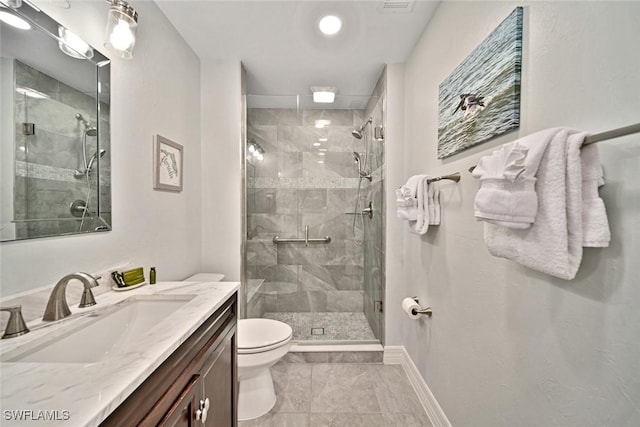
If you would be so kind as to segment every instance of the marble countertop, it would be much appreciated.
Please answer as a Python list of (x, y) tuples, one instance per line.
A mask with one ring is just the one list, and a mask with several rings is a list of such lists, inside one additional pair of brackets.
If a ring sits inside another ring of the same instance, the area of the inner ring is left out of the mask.
[(83, 309), (71, 306), (72, 315), (66, 319), (52, 323), (45, 323), (39, 320), (27, 323), (32, 332), (23, 336), (0, 341), (0, 359), (4, 360), (11, 355), (54, 333), (81, 326), (82, 322), (92, 321), (90, 315), (106, 309), (131, 297), (142, 297), (150, 295), (190, 295), (195, 296), (182, 307), (157, 324), (132, 348), (113, 354), (103, 361), (95, 363), (46, 363), (2, 362), (0, 366), (0, 425), (5, 426), (97, 426), (114, 410), (216, 310), (239, 289), (239, 282), (160, 282), (155, 285), (147, 285), (125, 292), (108, 292), (96, 297), (97, 305)]

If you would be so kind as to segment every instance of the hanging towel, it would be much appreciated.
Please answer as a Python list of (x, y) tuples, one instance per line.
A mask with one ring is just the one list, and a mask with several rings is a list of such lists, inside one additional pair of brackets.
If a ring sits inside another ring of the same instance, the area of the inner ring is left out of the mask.
[(534, 223), (538, 208), (538, 197), (535, 190), (536, 176), (543, 155), (549, 144), (556, 138), (562, 138), (561, 132), (562, 128), (554, 128), (535, 133), (503, 146), (488, 156), (483, 157), (473, 171), (473, 176), (480, 179), (481, 185), (474, 201), (474, 214), (477, 219), (507, 228), (520, 229), (527, 229)]
[[(587, 191), (593, 197), (583, 200), (583, 178), (582, 169), (583, 161), (580, 148), (586, 134), (562, 128), (555, 128), (551, 139), (541, 139), (540, 143), (546, 146), (537, 169), (535, 190), (537, 194), (538, 208), (534, 223), (528, 229), (512, 229), (485, 222), (485, 240), (489, 250), (492, 255), (512, 260), (535, 270), (557, 277), (570, 280), (575, 277), (581, 261), (584, 232), (583, 226), (591, 231), (596, 227), (604, 228), (602, 221), (607, 221), (603, 203), (601, 212), (592, 219), (588, 214), (584, 224), (583, 208), (586, 202), (590, 205), (596, 205), (598, 178), (590, 179), (587, 185), (591, 187), (595, 184), (595, 199), (592, 190)], [(588, 160), (589, 166), (597, 163), (597, 155)], [(605, 244), (601, 240), (598, 244)]]
[(603, 173), (600, 161), (598, 148), (594, 143), (583, 147), (581, 151), (582, 175), (582, 213), (583, 247), (608, 247), (610, 240), (610, 231), (604, 202), (600, 197), (598, 193), (598, 187), (604, 185)]
[(429, 225), (429, 188), (428, 179), (431, 177), (427, 175), (421, 175), (418, 181), (416, 196), (417, 194), (417, 216), (416, 220), (409, 220), (409, 231), (415, 234), (424, 234), (427, 232)]

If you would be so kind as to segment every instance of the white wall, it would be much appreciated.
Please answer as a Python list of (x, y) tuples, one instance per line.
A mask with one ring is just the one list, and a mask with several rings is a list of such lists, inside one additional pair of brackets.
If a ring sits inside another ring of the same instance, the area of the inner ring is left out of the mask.
[(385, 128), (385, 209), (385, 302), (386, 306), (384, 315), (385, 327), (384, 345), (389, 346), (396, 346), (402, 343), (402, 313), (398, 308), (404, 296), (404, 255), (402, 250), (403, 244), (403, 224), (396, 219), (395, 190), (404, 179), (404, 107), (403, 103), (404, 95), (404, 77), (405, 71), (404, 64), (389, 64), (386, 68), (386, 86), (385, 103), (383, 107)]
[[(92, 272), (128, 261), (147, 267), (157, 266), (159, 280), (180, 279), (200, 269), (201, 256), (200, 235), (201, 212), (200, 113), (200, 61), (154, 3), (145, 1), (132, 3), (139, 13), (138, 40), (132, 61), (113, 58), (111, 81), (111, 144), (113, 232), (5, 243), (0, 246), (1, 288), (3, 296), (56, 282), (63, 275), (76, 271)], [(108, 5), (103, 2), (72, 2), (70, 10), (58, 8), (47, 2), (36, 2), (41, 8), (109, 56), (109, 52), (102, 48)], [(152, 136), (158, 133), (184, 146), (184, 191), (180, 193), (154, 191), (152, 169)]]
[[(608, 183), (602, 191), (611, 221), (612, 237), (611, 248), (586, 250), (579, 276), (573, 282), (556, 279), (489, 255), (483, 242), (482, 224), (475, 222), (471, 208), (478, 185), (466, 169), (498, 145), (541, 129), (561, 125), (599, 132), (640, 121), (640, 2), (525, 2), (521, 130), (439, 162), (436, 157), (438, 84), (521, 2), (477, 2), (442, 2), (405, 66), (405, 113), (404, 178), (417, 173), (443, 174), (459, 171), (464, 175), (460, 184), (442, 182), (442, 224), (421, 238), (404, 231), (404, 296), (417, 295), (434, 308), (434, 318), (417, 321), (401, 318), (402, 342), (454, 426), (640, 426), (640, 274), (636, 264), (640, 254), (640, 143), (640, 135), (599, 144)], [(392, 189), (403, 183), (390, 176), (387, 185)], [(398, 307), (388, 304), (387, 317)], [(397, 149), (389, 140), (387, 150)]]
[(241, 65), (239, 61), (203, 60), (201, 73), (202, 103), (201, 109), (202, 131), (202, 169), (203, 173), (202, 196), (202, 271), (224, 273), (226, 280), (240, 281), (241, 272), (241, 258), (242, 220), (241, 199), (243, 182), (241, 181), (242, 117), (242, 104)]

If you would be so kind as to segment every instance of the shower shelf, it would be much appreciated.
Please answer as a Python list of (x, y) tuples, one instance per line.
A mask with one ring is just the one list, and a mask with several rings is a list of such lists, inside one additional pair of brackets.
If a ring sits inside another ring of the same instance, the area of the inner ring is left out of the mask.
[(327, 236), (323, 238), (309, 238), (309, 227), (305, 226), (305, 239), (295, 238), (280, 238), (278, 235), (273, 238), (273, 244), (294, 243), (304, 243), (306, 247), (310, 244), (321, 243), (327, 244), (331, 242), (331, 237)]

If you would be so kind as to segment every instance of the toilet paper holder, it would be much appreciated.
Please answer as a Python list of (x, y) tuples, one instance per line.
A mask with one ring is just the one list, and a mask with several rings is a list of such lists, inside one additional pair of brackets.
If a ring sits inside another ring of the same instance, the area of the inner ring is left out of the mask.
[[(431, 308), (430, 307), (422, 308), (418, 309), (413, 309), (412, 312), (414, 315), (417, 314), (422, 314), (427, 316), (431, 318), (433, 313)], [(419, 299), (417, 296), (413, 296), (412, 298), (417, 304), (421, 304), (419, 303)]]

